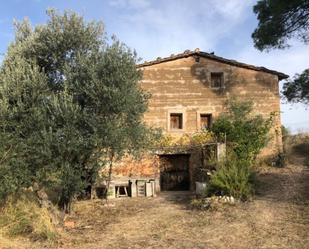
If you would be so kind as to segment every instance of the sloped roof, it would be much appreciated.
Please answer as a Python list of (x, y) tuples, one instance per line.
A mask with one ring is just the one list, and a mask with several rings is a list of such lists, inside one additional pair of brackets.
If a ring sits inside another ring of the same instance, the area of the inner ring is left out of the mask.
[(276, 75), (278, 76), (279, 80), (285, 79), (289, 77), (289, 76), (281, 72), (280, 72), (263, 67), (251, 65), (236, 61), (237, 60), (232, 60), (217, 56), (213, 53), (209, 53), (200, 51), (199, 49), (195, 49), (194, 51), (186, 50), (182, 53), (174, 55), (175, 54), (173, 54), (168, 57), (163, 58), (159, 57), (155, 60), (147, 62), (142, 63), (136, 66), (139, 68), (141, 68), (153, 65), (183, 58), (186, 58), (192, 56), (198, 56), (202, 57), (221, 62), (227, 64), (240, 67), (249, 69), (257, 71), (261, 71)]

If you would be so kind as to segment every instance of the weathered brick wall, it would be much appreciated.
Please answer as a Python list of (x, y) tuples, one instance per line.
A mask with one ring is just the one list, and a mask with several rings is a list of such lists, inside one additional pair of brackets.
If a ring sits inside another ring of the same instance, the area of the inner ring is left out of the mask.
[[(254, 109), (256, 113), (267, 115), (275, 111), (277, 115), (272, 132), (272, 137), (267, 147), (263, 150), (262, 155), (275, 155), (282, 148), (280, 112), (280, 101), (278, 85), (278, 76), (264, 72), (247, 69), (234, 66), (201, 57), (199, 62), (195, 62), (194, 57), (188, 57), (140, 68), (143, 72), (143, 78), (141, 82), (141, 87), (152, 94), (149, 104), (149, 110), (144, 116), (145, 122), (151, 126), (160, 127), (167, 133), (172, 134), (195, 133), (199, 128), (199, 117), (200, 113), (211, 113), (214, 119), (221, 113), (225, 111), (225, 105), (228, 98), (235, 96), (239, 99), (251, 99), (254, 103)], [(169, 114), (173, 112), (183, 112), (184, 126), (182, 131), (171, 131), (169, 128)], [(224, 88), (217, 90), (210, 88), (210, 76), (211, 72), (224, 72)]]

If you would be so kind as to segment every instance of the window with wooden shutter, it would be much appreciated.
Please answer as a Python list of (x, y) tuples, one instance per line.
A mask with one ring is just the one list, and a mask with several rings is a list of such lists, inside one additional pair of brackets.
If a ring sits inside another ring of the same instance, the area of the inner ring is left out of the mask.
[(170, 129), (175, 130), (183, 129), (183, 117), (182, 113), (171, 113), (170, 116)]
[(200, 125), (201, 129), (209, 129), (211, 127), (212, 119), (212, 114), (200, 114)]
[(219, 72), (221, 73), (211, 73), (211, 88), (222, 88), (223, 86), (223, 73)]

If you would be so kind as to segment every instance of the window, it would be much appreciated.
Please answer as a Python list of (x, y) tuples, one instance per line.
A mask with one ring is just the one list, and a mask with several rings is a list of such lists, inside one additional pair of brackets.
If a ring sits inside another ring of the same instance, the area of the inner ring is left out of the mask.
[(223, 73), (211, 73), (211, 88), (222, 88), (223, 86)]
[(209, 129), (211, 126), (212, 118), (212, 114), (200, 114), (200, 125), (201, 129), (206, 129), (204, 128)]
[(183, 129), (183, 117), (182, 113), (171, 113), (170, 116), (170, 129), (172, 130), (176, 130)]

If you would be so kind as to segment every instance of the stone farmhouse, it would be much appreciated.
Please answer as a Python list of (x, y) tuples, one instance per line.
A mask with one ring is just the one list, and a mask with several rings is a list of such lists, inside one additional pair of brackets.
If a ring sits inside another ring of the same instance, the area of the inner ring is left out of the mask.
[[(143, 89), (151, 94), (148, 111), (144, 116), (145, 122), (150, 126), (162, 128), (165, 134), (176, 136), (195, 133), (205, 127), (209, 127), (220, 114), (226, 111), (226, 102), (229, 98), (234, 97), (253, 101), (255, 112), (264, 115), (268, 115), (273, 112), (277, 113), (272, 131), (271, 140), (260, 155), (267, 156), (274, 156), (282, 150), (282, 143), (280, 113), (279, 81), (287, 78), (288, 75), (263, 67), (259, 67), (220, 57), (212, 53), (201, 52), (197, 49), (193, 51), (187, 50), (179, 54), (142, 63), (137, 66), (144, 74), (140, 84)], [(128, 195), (133, 196), (144, 195), (144, 191), (154, 193), (160, 190), (194, 190), (196, 178), (194, 171), (199, 166), (201, 155), (194, 152), (182, 152), (156, 155), (143, 160), (137, 163), (129, 160), (121, 162), (116, 173), (125, 183), (129, 180), (131, 186), (128, 190), (119, 186), (114, 189), (115, 196)], [(159, 166), (163, 160), (168, 165), (164, 173)], [(149, 178), (153, 181), (152, 185), (148, 182)]]
[[(146, 123), (152, 126), (160, 127), (167, 133), (173, 134), (186, 133), (192, 133), (199, 130), (204, 126), (210, 126), (212, 121), (221, 113), (225, 111), (226, 100), (233, 96), (239, 99), (248, 99), (254, 101), (254, 108), (257, 113), (268, 115), (272, 112), (278, 113), (274, 128), (281, 128), (280, 110), (279, 81), (288, 77), (288, 75), (262, 67), (258, 67), (219, 57), (212, 53), (200, 52), (197, 48), (194, 52), (188, 50), (183, 53), (163, 58), (158, 58), (155, 60), (138, 65), (138, 68), (142, 70), (143, 76), (141, 83), (142, 88), (152, 94), (149, 104), (149, 110), (145, 116)], [(279, 129), (273, 139), (263, 153), (269, 155), (274, 154), (281, 150), (282, 146), (282, 137)]]

